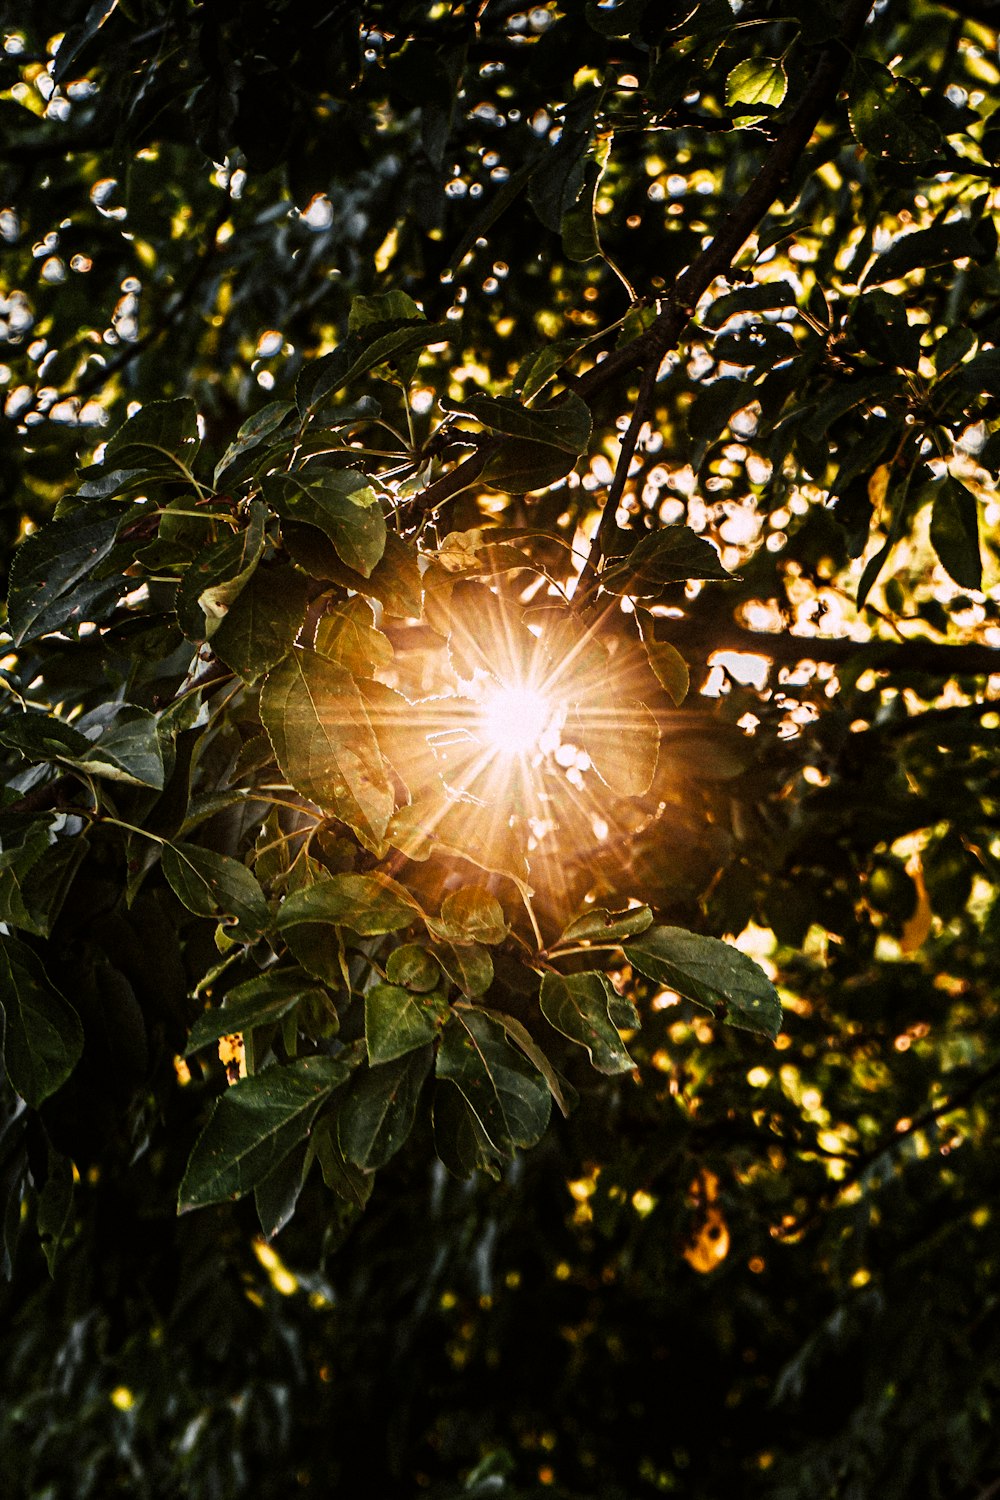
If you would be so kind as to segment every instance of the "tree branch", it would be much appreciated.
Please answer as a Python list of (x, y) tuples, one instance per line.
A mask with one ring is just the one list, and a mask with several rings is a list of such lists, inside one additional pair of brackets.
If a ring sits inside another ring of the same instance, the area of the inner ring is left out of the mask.
[(700, 298), (716, 278), (726, 272), (752, 232), (758, 226), (793, 173), (816, 128), (835, 98), (872, 7), (872, 0), (848, 0), (842, 35), (823, 49), (812, 78), (750, 187), (725, 221), (716, 236), (683, 273), (666, 300), (668, 305), (646, 332), (580, 377), (577, 389), (587, 400), (622, 376), (655, 360), (658, 364), (679, 339)]

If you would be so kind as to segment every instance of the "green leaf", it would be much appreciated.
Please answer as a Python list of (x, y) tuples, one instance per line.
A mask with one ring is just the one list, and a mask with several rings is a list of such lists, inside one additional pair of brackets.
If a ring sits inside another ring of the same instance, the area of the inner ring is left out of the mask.
[(152, 472), (165, 471), (183, 483), (185, 478), (181, 464), (191, 467), (198, 451), (197, 413), (193, 400), (185, 397), (173, 400), (147, 402), (117, 430), (108, 442), (104, 456), (104, 465), (110, 469), (145, 469)]
[(623, 946), (627, 960), (645, 976), (676, 991), (688, 999), (711, 1010), (724, 1005), (727, 1022), (774, 1038), (780, 1029), (782, 1018), (781, 1004), (774, 986), (760, 967), (746, 955), (729, 944), (676, 927), (663, 926), (654, 928)]
[(0, 723), (0, 742), (19, 751), (27, 759), (40, 762), (55, 761), (106, 779), (162, 789), (164, 782), (164, 766), (155, 717), (146, 711), (126, 704), (98, 740), (91, 740), (76, 727), (50, 715), (32, 711), (21, 714), (8, 714)]
[(582, 263), (602, 256), (596, 209), (597, 196), (610, 154), (612, 137), (610, 131), (596, 137), (585, 165), (583, 181), (577, 202), (563, 213), (560, 228), (563, 253), (570, 260)]
[(434, 1039), (449, 1012), (446, 996), (439, 991), (419, 995), (398, 985), (382, 983), (374, 986), (365, 993), (365, 1035), (369, 1061), (374, 1066), (396, 1059)]
[(849, 325), (853, 337), (865, 352), (889, 365), (913, 371), (918, 369), (920, 358), (920, 329), (910, 325), (905, 305), (901, 299), (878, 289), (858, 299)]
[(300, 1145), (254, 1187), (255, 1205), (264, 1238), (269, 1242), (292, 1218), (304, 1183), (309, 1161), (306, 1146)]
[(156, 716), (146, 710), (130, 705), (123, 705), (109, 725), (87, 751), (80, 763), (91, 774), (115, 781), (138, 784), (160, 790), (164, 785), (165, 769)]
[(272, 1066), (229, 1087), (216, 1102), (213, 1111), (190, 1156), (179, 1193), (179, 1212), (241, 1197), (265, 1179), (308, 1134), (320, 1106), (350, 1076), (346, 1064), (327, 1057), (315, 1056), (282, 1066)]
[(761, 57), (746, 60), (736, 65), (729, 73), (726, 84), (726, 102), (736, 115), (745, 115), (747, 110), (738, 106), (748, 106), (754, 109), (762, 107), (766, 110), (776, 109), (783, 102), (787, 89), (787, 77), (781, 59)]
[(302, 973), (276, 970), (247, 981), (229, 991), (221, 1007), (215, 1006), (200, 1015), (192, 1026), (184, 1056), (188, 1056), (226, 1035), (251, 1031), (256, 1027), (271, 1024), (283, 1018), (305, 1000), (316, 999), (326, 1002), (326, 992), (313, 984)]
[(415, 546), (392, 531), (386, 532), (384, 553), (367, 580), (345, 566), (327, 537), (315, 526), (286, 523), (283, 527), (283, 539), (290, 554), (311, 576), (337, 583), (378, 601), (388, 615), (404, 618), (419, 617), (422, 607), (422, 587), (418, 552)]
[(477, 944), (464, 943), (460, 946), (446, 944), (436, 951), (435, 957), (448, 976), (468, 998), (474, 998), (485, 994), (493, 983), (494, 971), (492, 959), (488, 949)]
[(58, 838), (48, 817), (11, 820), (12, 825), (3, 829), (3, 849), (0, 853), (0, 921), (42, 937), (47, 937), (63, 905), (74, 876), (89, 847), (86, 835)]
[(570, 716), (567, 727), (570, 735), (588, 755), (598, 776), (618, 797), (643, 796), (652, 783), (658, 756), (660, 737), (656, 719), (645, 705), (639, 702), (609, 703), (606, 696), (578, 703)]
[(422, 915), (420, 907), (404, 888), (388, 877), (380, 874), (341, 874), (322, 878), (313, 884), (288, 896), (280, 907), (277, 918), (277, 929), (283, 932), (296, 925), (319, 922), (344, 926), (361, 935), (381, 935), (409, 926)]
[(564, 1117), (567, 1118), (578, 1100), (577, 1092), (559, 1076), (549, 1059), (524, 1025), (513, 1016), (484, 1006), (481, 1011), (500, 1025), (516, 1047), (520, 1049), (545, 1080), (551, 1094)]
[(11, 567), (8, 606), (8, 623), (17, 647), (50, 632), (72, 627), (102, 615), (107, 604), (115, 601), (135, 583), (119, 574), (103, 578), (99, 566), (112, 550), (122, 515), (121, 507), (101, 504), (86, 505), (52, 521), (26, 538), (14, 553)]
[(375, 1179), (373, 1174), (364, 1172), (344, 1157), (337, 1136), (335, 1111), (330, 1113), (316, 1125), (309, 1139), (307, 1150), (315, 1155), (320, 1164), (324, 1182), (337, 1196), (359, 1209), (364, 1207), (371, 1195)]
[[(724, 294), (715, 299), (701, 316), (701, 320), (705, 327), (715, 330), (720, 329), (731, 317), (751, 312), (796, 308), (798, 300), (796, 291), (792, 283), (784, 279), (776, 279), (738, 288)], [(715, 380), (705, 389), (709, 390), (721, 383)]]
[(368, 1171), (379, 1169), (400, 1149), (412, 1130), (419, 1095), (431, 1066), (434, 1050), (427, 1044), (419, 1049), (376, 1068), (366, 1069), (356, 1076), (340, 1105), (338, 1113), (338, 1136), (340, 1146), (347, 1160)]
[(33, 950), (16, 938), (0, 934), (0, 1003), (4, 1018), (3, 1054), (6, 1071), (12, 1087), (31, 1106), (36, 1108), (65, 1082), (79, 1059), (83, 1048), (83, 1030), (76, 1010), (52, 984), (41, 961)]
[(943, 140), (939, 127), (925, 114), (919, 89), (907, 79), (895, 75), (885, 66), (867, 59), (857, 62), (848, 102), (848, 111), (852, 130), (857, 141), (874, 156), (909, 163), (928, 162), (941, 152)]
[(613, 912), (603, 908), (592, 908), (570, 922), (561, 934), (556, 946), (578, 943), (584, 941), (616, 944), (622, 939), (640, 934), (653, 924), (653, 915), (648, 905)]
[(317, 528), (330, 540), (341, 562), (349, 569), (369, 579), (385, 550), (387, 529), (379, 498), (363, 474), (350, 470), (306, 470), (303, 475), (295, 474), (265, 479), (264, 488), (268, 501), (282, 518)]
[(933, 506), (930, 527), (930, 540), (939, 559), (949, 575), (960, 587), (979, 591), (982, 586), (982, 560), (980, 547), (978, 503), (974, 494), (962, 483), (950, 475), (946, 475), (933, 489)]
[(161, 855), (163, 873), (178, 899), (197, 916), (231, 918), (231, 935), (238, 940), (253, 942), (265, 932), (270, 922), (270, 914), (262, 891), (252, 872), (238, 860), (192, 844), (164, 842)]
[(356, 382), (363, 374), (388, 361), (398, 364), (407, 355), (438, 343), (449, 342), (455, 337), (455, 328), (449, 324), (433, 324), (408, 318), (398, 323), (370, 324), (348, 337), (346, 341), (330, 354), (305, 365), (296, 385), (296, 401), (301, 415), (306, 416), (339, 390)]
[(554, 1028), (573, 1041), (586, 1048), (596, 1069), (604, 1074), (615, 1074), (631, 1070), (635, 1065), (611, 1021), (609, 1011), (610, 985), (603, 974), (594, 971), (566, 976), (549, 972), (543, 975), (540, 994), (540, 1006), (542, 1013)]
[(229, 468), (278, 430), (295, 408), (291, 402), (277, 400), (269, 402), (240, 425), (236, 439), (231, 443), (215, 468), (214, 481), (216, 485)]
[(714, 547), (686, 526), (677, 525), (664, 527), (644, 537), (624, 560), (606, 569), (601, 575), (601, 586), (613, 593), (645, 597), (657, 595), (669, 584), (691, 580), (730, 581), (736, 577), (724, 568)]
[(574, 470), (578, 461), (575, 456), (551, 444), (518, 439), (502, 439), (496, 449), (491, 452), (482, 474), (483, 480), (491, 486), (509, 494), (523, 494), (547, 489)]
[(579, 338), (565, 338), (537, 349), (527, 355), (515, 374), (512, 384), (513, 391), (526, 402), (539, 393), (545, 386), (569, 361), (587, 341)]
[(425, 993), (438, 987), (441, 977), (441, 969), (431, 952), (419, 944), (411, 943), (394, 950), (389, 956), (386, 965), (386, 975), (391, 984), (403, 986), (418, 993)]
[(211, 638), (212, 652), (247, 682), (252, 682), (276, 665), (290, 649), (302, 624), (308, 599), (308, 584), (303, 574), (291, 565), (259, 566), (219, 623)]
[(542, 408), (529, 408), (516, 398), (472, 395), (457, 403), (443, 402), (444, 409), (467, 414), (495, 433), (558, 448), (577, 459), (585, 450), (590, 437), (592, 423), (589, 406), (574, 392), (567, 392), (553, 405)]
[(435, 1149), (439, 1158), (451, 1175), (462, 1180), (479, 1170), (499, 1181), (501, 1165), (509, 1153), (498, 1151), (492, 1144), (459, 1088), (439, 1078), (434, 1089), (433, 1118)]
[(497, 898), (481, 887), (467, 886), (451, 894), (443, 901), (440, 918), (427, 917), (428, 930), (441, 941), (460, 944), (477, 943), (492, 945), (502, 942), (510, 930), (502, 908)]
[(335, 811), (338, 817), (352, 826), (370, 847), (380, 845), (393, 811), (394, 795), (382, 757), (354, 678), (317, 652), (297, 647), (268, 675), (261, 694), (260, 714), (283, 774), (298, 791), (318, 805)]
[(645, 611), (637, 609), (636, 614), (646, 653), (652, 672), (678, 708), (686, 698), (690, 685), (690, 672), (686, 661), (674, 647), (665, 641), (657, 641), (654, 634), (655, 628), (653, 617)]
[(205, 548), (187, 567), (177, 591), (175, 607), (179, 624), (190, 641), (199, 642), (212, 638), (254, 572), (264, 551), (266, 510), (261, 502), (252, 502), (247, 525), (234, 533), (228, 533), (217, 542)]
[(437, 1076), (456, 1084), (486, 1141), (502, 1156), (510, 1156), (515, 1147), (532, 1147), (545, 1131), (550, 1117), (551, 1097), (543, 1077), (507, 1042), (503, 1027), (485, 1013), (470, 1009), (456, 1012), (443, 1034), (437, 1058)]

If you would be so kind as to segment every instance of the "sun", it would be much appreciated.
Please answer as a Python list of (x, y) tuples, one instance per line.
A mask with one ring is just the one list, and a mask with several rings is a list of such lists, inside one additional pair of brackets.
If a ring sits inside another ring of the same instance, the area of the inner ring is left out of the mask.
[(549, 725), (553, 712), (552, 706), (544, 695), (536, 689), (526, 685), (500, 684), (488, 694), (483, 703), (481, 717), (482, 732), (491, 750), (498, 755), (511, 756), (527, 755), (535, 749)]

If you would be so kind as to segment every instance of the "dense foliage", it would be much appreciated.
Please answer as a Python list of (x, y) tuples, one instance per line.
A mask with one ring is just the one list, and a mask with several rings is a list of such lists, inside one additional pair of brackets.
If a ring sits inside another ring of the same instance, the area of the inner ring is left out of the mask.
[(998, 1052), (997, 536), (1000, 507), (997, 34), (993, 5), (769, 3), (385, 4), (140, 0), (26, 4), (6, 17), (0, 65), (4, 546), (9, 571), (0, 710), (0, 951), (6, 1344), (0, 1472), (5, 1493), (50, 1497), (343, 1493), (976, 1497), (1000, 1480), (995, 1128), (988, 1113)]

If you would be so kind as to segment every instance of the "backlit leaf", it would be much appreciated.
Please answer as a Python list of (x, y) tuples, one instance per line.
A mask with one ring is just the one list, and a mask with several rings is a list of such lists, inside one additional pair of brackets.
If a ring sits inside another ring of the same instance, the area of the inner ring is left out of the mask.
[(267, 677), (261, 694), (260, 713), (282, 771), (294, 788), (320, 806), (333, 810), (370, 843), (381, 841), (393, 810), (394, 794), (359, 692), (351, 676), (319, 653), (297, 646)]

